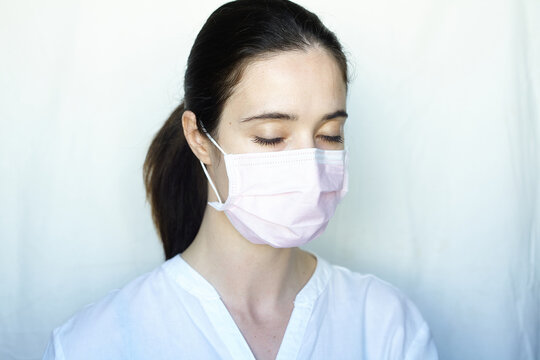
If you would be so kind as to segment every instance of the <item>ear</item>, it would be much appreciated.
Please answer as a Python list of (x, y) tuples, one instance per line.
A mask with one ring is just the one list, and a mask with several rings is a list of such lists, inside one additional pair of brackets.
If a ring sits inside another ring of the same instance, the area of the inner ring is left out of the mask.
[(210, 151), (210, 142), (205, 135), (201, 134), (198, 129), (196, 115), (191, 111), (188, 110), (183, 112), (182, 119), (182, 124), (185, 138), (192, 151), (199, 160), (206, 164), (211, 164)]

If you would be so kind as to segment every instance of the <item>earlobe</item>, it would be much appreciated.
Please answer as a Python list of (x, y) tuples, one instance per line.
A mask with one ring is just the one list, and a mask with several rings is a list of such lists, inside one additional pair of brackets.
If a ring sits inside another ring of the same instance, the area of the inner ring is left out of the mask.
[(200, 132), (198, 128), (197, 123), (196, 115), (191, 111), (188, 110), (183, 112), (182, 119), (182, 124), (185, 138), (192, 151), (199, 160), (206, 164), (211, 164), (210, 156), (209, 151), (209, 142)]

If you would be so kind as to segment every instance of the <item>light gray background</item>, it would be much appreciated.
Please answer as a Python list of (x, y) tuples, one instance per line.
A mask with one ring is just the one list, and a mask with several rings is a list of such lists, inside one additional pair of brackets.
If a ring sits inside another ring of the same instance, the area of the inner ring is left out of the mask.
[[(537, 0), (459, 0), (455, 1), (409, 0), (345, 1), (306, 0), (299, 2), (315, 12), (336, 32), (350, 55), (354, 77), (349, 96), (346, 140), (350, 150), (350, 191), (325, 234), (307, 247), (334, 263), (375, 274), (401, 288), (418, 305), (431, 327), (442, 359), (477, 360), (530, 360), (540, 358), (539, 338), (540, 140), (540, 6)], [(0, 2), (0, 359), (35, 359), (41, 356), (53, 328), (61, 324), (78, 309), (163, 262), (160, 245), (153, 228), (142, 185), (141, 167), (150, 140), (182, 97), (182, 79), (188, 52), (201, 25), (221, 1), (20, 0)]]

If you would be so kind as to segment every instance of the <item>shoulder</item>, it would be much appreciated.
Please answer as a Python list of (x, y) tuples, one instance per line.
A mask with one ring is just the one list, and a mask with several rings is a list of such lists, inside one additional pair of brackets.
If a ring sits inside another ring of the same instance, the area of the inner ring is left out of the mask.
[(82, 352), (87, 352), (87, 356), (82, 358), (125, 358), (124, 350), (129, 349), (133, 336), (132, 331), (149, 323), (156, 323), (161, 315), (157, 309), (167, 306), (166, 302), (171, 300), (163, 294), (176, 290), (171, 288), (171, 283), (161, 265), (154, 270), (138, 277), (121, 288), (112, 291), (99, 301), (86, 306), (73, 315), (67, 322), (53, 331), (53, 335), (45, 355), (45, 359), (53, 359), (71, 358), (75, 354), (75, 358), (81, 358)]
[(327, 264), (329, 272), (328, 293), (331, 302), (339, 305), (337, 310), (352, 327), (348, 330), (353, 332), (357, 330), (366, 341), (366, 347), (378, 354), (379, 349), (394, 349), (390, 352), (401, 351), (401, 359), (437, 359), (437, 355), (429, 327), (418, 308), (404, 292), (390, 283), (372, 274), (362, 274), (337, 265)]
[(343, 266), (331, 264), (323, 259), (319, 258), (328, 275), (328, 287), (333, 296), (339, 296), (342, 300), (349, 301), (353, 303), (360, 302), (376, 303), (381, 308), (403, 308), (411, 305), (414, 306), (405, 293), (395, 286), (388, 282), (372, 274), (365, 274), (353, 271)]
[(343, 300), (347, 301), (354, 305), (361, 303), (369, 309), (372, 316), (392, 313), (395, 316), (399, 315), (403, 317), (408, 316), (417, 318), (421, 316), (413, 302), (407, 297), (403, 291), (390, 283), (372, 274), (364, 274), (352, 271), (342, 266), (336, 265), (331, 265), (331, 275), (329, 280), (329, 284), (335, 296), (339, 296)]

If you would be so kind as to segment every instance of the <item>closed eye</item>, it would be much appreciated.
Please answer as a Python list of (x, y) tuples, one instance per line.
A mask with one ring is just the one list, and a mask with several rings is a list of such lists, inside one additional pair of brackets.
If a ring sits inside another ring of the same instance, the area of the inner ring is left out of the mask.
[(254, 142), (261, 145), (266, 146), (274, 146), (282, 142), (284, 138), (280, 137), (274, 138), (269, 139), (260, 137), (259, 136), (255, 136), (252, 140)]
[(318, 136), (323, 140), (327, 142), (336, 143), (343, 143), (344, 141), (343, 137), (340, 135), (333, 136), (323, 135)]

